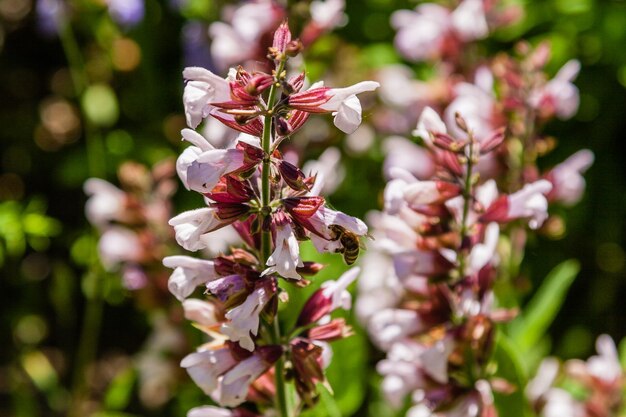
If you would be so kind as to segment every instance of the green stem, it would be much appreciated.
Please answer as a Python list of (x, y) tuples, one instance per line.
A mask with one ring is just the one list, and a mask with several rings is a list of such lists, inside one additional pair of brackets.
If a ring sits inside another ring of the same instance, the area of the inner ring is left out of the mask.
[[(265, 218), (271, 214), (270, 199), (270, 160), (273, 110), (276, 103), (278, 88), (278, 81), (270, 87), (267, 103), (267, 112), (264, 118), (264, 127), (262, 135), (262, 147), (265, 153), (262, 165), (261, 200), (261, 205), (262, 225), (264, 222)], [(289, 412), (286, 399), (286, 393), (284, 375), (284, 358), (282, 355), (278, 360), (275, 365), (276, 405), (280, 417), (289, 417)], [(271, 236), (269, 230), (263, 230), (261, 241), (261, 262), (264, 266), (271, 253)], [(281, 344), (281, 334), (279, 321), (277, 315), (273, 320), (273, 331), (270, 331), (270, 337), (273, 344)], [(276, 73), (276, 79), (279, 80), (284, 69), (285, 61), (283, 60), (279, 63)]]
[(467, 158), (467, 165), (466, 176), (463, 191), (464, 202), (461, 225), (461, 249), (459, 252), (459, 279), (464, 277), (466, 258), (463, 246), (467, 236), (468, 230), (467, 222), (469, 214), (469, 210), (472, 198), (471, 188), (472, 186), (472, 171), (474, 162), (473, 159), (473, 147), (474, 139), (471, 133), (469, 135), (469, 150)]

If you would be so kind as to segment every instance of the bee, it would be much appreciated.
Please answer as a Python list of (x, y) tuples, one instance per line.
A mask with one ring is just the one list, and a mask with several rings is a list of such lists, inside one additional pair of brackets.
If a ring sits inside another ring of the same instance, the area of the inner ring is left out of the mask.
[(342, 227), (337, 225), (331, 225), (329, 228), (335, 235), (334, 241), (339, 240), (342, 246), (335, 252), (342, 253), (344, 261), (347, 265), (352, 265), (357, 260), (360, 250), (361, 243), (358, 236)]

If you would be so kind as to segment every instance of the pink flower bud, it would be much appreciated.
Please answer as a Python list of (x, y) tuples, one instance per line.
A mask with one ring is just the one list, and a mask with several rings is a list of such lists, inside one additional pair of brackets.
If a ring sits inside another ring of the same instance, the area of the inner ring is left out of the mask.
[(307, 334), (310, 339), (329, 342), (339, 340), (343, 338), (348, 337), (353, 334), (351, 327), (346, 324), (345, 319), (334, 319), (326, 324), (319, 326), (310, 329)]
[(308, 190), (308, 187), (304, 181), (305, 177), (302, 171), (297, 167), (284, 160), (279, 160), (281, 161), (276, 164), (281, 176), (290, 188), (297, 191)]
[(292, 37), (287, 21), (284, 21), (278, 28), (275, 32), (274, 35), (272, 47), (276, 53), (284, 54), (287, 47)]
[(349, 309), (351, 304), (351, 298), (350, 294), (346, 289), (357, 277), (361, 268), (355, 267), (346, 272), (336, 281), (326, 281), (319, 290), (312, 294), (303, 307), (297, 322), (297, 326), (301, 326), (316, 322), (339, 307), (345, 309)]

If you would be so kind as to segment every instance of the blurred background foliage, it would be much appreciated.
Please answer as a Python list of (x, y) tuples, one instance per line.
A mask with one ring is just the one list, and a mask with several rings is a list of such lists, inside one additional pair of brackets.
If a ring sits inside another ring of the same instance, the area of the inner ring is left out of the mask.
[[(203, 25), (218, 18), (225, 1), (195, 0), (180, 2), (145, 0), (145, 18), (133, 28), (121, 28), (109, 17), (101, 0), (76, 0), (68, 3), (78, 14), (55, 35), (38, 22), (35, 0), (0, 0), (0, 310), (0, 332), (3, 343), (0, 355), (0, 415), (41, 416), (64, 414), (71, 399), (85, 390), (95, 392), (100, 416), (151, 415), (182, 415), (191, 407), (205, 402), (197, 387), (188, 384), (178, 388), (176, 397), (166, 407), (146, 409), (137, 401), (137, 377), (128, 357), (142, 347), (153, 323), (137, 308), (115, 274), (104, 273), (96, 258), (96, 237), (84, 217), (83, 181), (94, 175), (115, 182), (116, 170), (123, 161), (132, 160), (151, 166), (181, 150), (179, 131), (184, 126), (181, 71), (189, 50), (189, 31), (194, 30), (205, 36)], [(594, 151), (597, 161), (586, 175), (588, 187), (583, 202), (559, 214), (563, 220), (551, 237), (540, 237), (529, 243), (523, 268), (526, 279), (519, 286), (530, 296), (553, 267), (572, 257), (580, 261), (580, 271), (552, 325), (545, 350), (566, 358), (588, 356), (597, 333), (609, 333), (618, 341), (626, 337), (626, 238), (626, 155), (623, 137), (626, 130), (626, 1), (620, 0), (529, 0), (516, 2), (524, 5), (525, 17), (519, 24), (500, 31), (481, 46), (491, 51), (508, 50), (522, 36), (534, 44), (548, 39), (554, 50), (550, 68), (555, 72), (569, 58), (579, 58), (584, 66), (576, 82), (581, 92), (580, 112), (572, 121), (551, 123), (546, 130), (558, 140), (559, 147), (541, 162), (550, 167), (584, 146)], [(395, 0), (347, 1), (348, 25), (320, 39), (306, 55), (306, 69), (312, 79), (328, 74), (345, 81), (364, 79), (377, 67), (402, 61), (392, 47), (391, 11), (414, 7), (416, 2)], [(374, 364), (378, 358), (359, 331), (355, 337), (338, 343), (329, 377), (337, 396), (323, 395), (319, 407), (310, 415), (391, 415), (375, 394), (377, 382), (363, 363)], [(339, 145), (345, 154), (346, 179), (329, 200), (339, 209), (360, 217), (380, 207), (382, 186), (380, 138), (365, 137), (362, 143), (347, 145), (338, 134), (332, 133), (322, 143)], [(200, 204), (187, 193), (176, 194), (176, 213)], [(323, 272), (322, 278), (336, 278), (343, 267), (339, 258), (320, 260), (334, 264)], [(104, 367), (103, 379), (84, 379), (78, 370)], [(308, 155), (315, 157), (324, 149), (319, 143), (309, 143)], [(294, 312), (302, 301), (302, 293), (292, 295)], [(101, 318), (101, 329), (89, 329), (89, 322)], [(428, 67), (417, 67), (418, 76), (428, 75)], [(89, 336), (86, 348), (80, 341), (85, 330)], [(200, 338), (192, 329), (184, 328), (190, 338)], [(184, 23), (195, 22), (197, 30)]]

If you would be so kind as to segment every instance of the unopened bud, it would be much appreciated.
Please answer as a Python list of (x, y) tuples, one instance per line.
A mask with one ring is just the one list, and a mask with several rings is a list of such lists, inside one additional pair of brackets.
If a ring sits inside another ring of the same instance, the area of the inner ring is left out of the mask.
[(455, 121), (458, 127), (463, 131), (467, 133), (469, 133), (469, 130), (465, 120), (460, 114), (461, 113), (456, 112), (455, 115)]
[(274, 79), (270, 74), (261, 73), (253, 76), (249, 81), (244, 90), (249, 94), (255, 96), (260, 94), (266, 89), (270, 87), (273, 83)]
[(320, 263), (308, 261), (307, 261), (305, 262), (304, 262), (302, 267), (299, 267), (296, 269), (299, 274), (302, 275), (310, 276), (315, 275), (325, 267), (325, 265)]
[(457, 154), (447, 151), (442, 151), (440, 155), (440, 160), (442, 165), (450, 172), (454, 175), (458, 177), (463, 177), (463, 169), (460, 162)]
[(505, 128), (503, 127), (492, 132), (490, 136), (486, 139), (480, 143), (480, 153), (485, 154), (490, 152), (499, 146), (504, 141), (505, 135), (504, 136)]
[(285, 52), (285, 54), (290, 57), (294, 57), (300, 53), (303, 48), (303, 46), (302, 42), (298, 39), (291, 41), (286, 45)]
[(290, 135), (293, 131), (293, 129), (290, 123), (285, 118), (281, 117), (279, 117), (276, 121), (276, 133), (280, 136), (286, 136)]
[[(287, 46), (291, 41), (291, 33), (288, 26), (287, 21), (284, 21), (278, 28), (275, 32), (272, 47), (270, 51), (270, 54), (278, 55), (279, 54), (281, 55), (285, 53)], [(275, 59), (280, 57), (276, 56)]]

